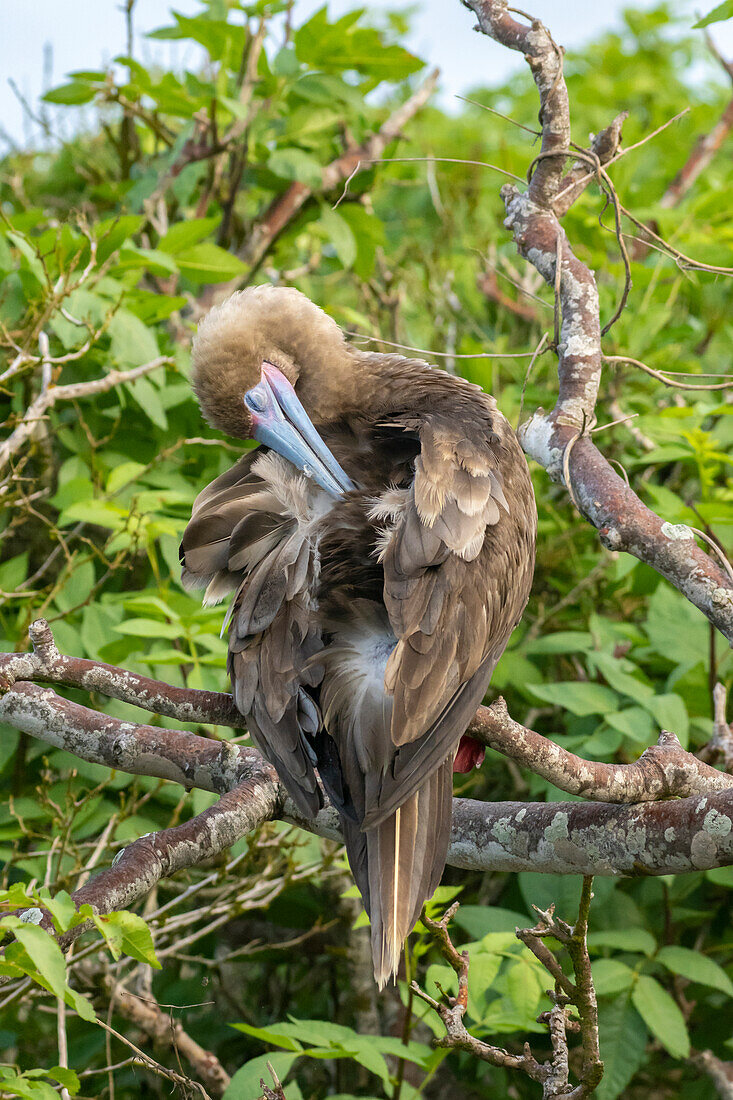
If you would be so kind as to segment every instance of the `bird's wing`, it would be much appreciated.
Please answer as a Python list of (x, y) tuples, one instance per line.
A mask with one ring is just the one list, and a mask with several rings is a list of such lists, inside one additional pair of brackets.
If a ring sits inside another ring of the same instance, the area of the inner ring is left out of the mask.
[(391, 766), (380, 780), (363, 824), (374, 826), (408, 799), (456, 746), (485, 691), (492, 672), (525, 605), (530, 586), (534, 557), (535, 512), (525, 460), (507, 424), (501, 435), (490, 431), (476, 432), (456, 420), (425, 418), (420, 427), (420, 453), (416, 460), (414, 480), (386, 530), (383, 544), (384, 602), (397, 642), (385, 670), (385, 688), (393, 700), (390, 735), (395, 750)]
[(227, 618), (229, 625), (228, 667), (235, 701), (258, 748), (275, 767), (301, 812), (314, 816), (322, 804), (313, 766), (316, 758), (309, 742), (321, 725), (318, 711), (306, 689), (318, 683), (323, 671), (313, 659), (321, 647), (320, 629), (313, 610), (318, 555), (308, 527), (322, 508), (319, 492), (278, 455), (261, 451), (246, 456), (199, 495), (181, 543), (185, 587), (206, 586), (205, 601), (216, 602), (232, 590), (235, 594)]

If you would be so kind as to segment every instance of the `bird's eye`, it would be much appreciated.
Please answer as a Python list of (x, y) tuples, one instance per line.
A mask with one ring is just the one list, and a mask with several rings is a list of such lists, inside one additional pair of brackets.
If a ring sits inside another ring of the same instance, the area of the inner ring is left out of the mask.
[(265, 395), (254, 390), (245, 394), (244, 403), (251, 409), (257, 412), (261, 412), (265, 410), (267, 403)]

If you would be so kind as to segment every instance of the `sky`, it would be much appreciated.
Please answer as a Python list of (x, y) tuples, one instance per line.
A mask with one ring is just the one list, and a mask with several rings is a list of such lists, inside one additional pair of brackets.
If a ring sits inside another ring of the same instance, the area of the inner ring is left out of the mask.
[[(125, 49), (125, 19), (120, 0), (0, 0), (3, 30), (0, 51), (0, 128), (19, 145), (31, 144), (38, 133), (10, 84), (11, 79), (34, 111), (45, 88), (60, 83), (68, 71), (101, 67)], [(414, 27), (406, 45), (442, 71), (443, 103), (479, 84), (501, 82), (519, 63), (516, 55), (472, 31), (475, 18), (456, 0), (419, 0), (414, 5)], [(532, 12), (550, 27), (557, 42), (574, 49), (606, 30), (617, 27), (627, 0), (533, 0)], [(143, 33), (167, 23), (170, 7), (188, 13), (198, 10), (197, 0), (137, 0), (134, 11), (136, 56), (143, 60), (155, 58), (182, 66), (196, 63), (194, 48), (184, 43), (146, 41)], [(672, 5), (693, 23), (695, 10), (705, 12), (714, 6), (713, 0), (672, 0)], [(733, 56), (733, 21), (712, 27), (717, 43), (727, 56)], [(294, 22), (300, 22), (320, 6), (323, 0), (296, 0)], [(337, 14), (355, 7), (360, 0), (331, 0), (330, 10)], [(395, 0), (390, 4), (372, 2), (371, 7), (405, 7), (404, 0)], [(637, 0), (636, 7), (652, 7), (650, 0)]]

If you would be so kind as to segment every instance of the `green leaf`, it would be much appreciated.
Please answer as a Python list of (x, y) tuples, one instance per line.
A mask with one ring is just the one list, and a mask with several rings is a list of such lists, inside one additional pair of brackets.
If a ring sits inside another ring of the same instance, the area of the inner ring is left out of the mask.
[(627, 696), (636, 701), (654, 694), (654, 688), (631, 674), (635, 667), (630, 661), (617, 658), (609, 654), (593, 652), (588, 654), (588, 662), (601, 672), (608, 685), (621, 694)]
[(587, 939), (589, 948), (610, 947), (629, 952), (639, 952), (651, 957), (656, 950), (656, 940), (649, 932), (641, 928), (630, 927), (600, 931), (589, 933)]
[(159, 349), (153, 330), (147, 326), (133, 313), (126, 309), (120, 308), (111, 319), (108, 329), (111, 339), (110, 351), (114, 360), (124, 368), (136, 367), (158, 358)]
[(109, 473), (105, 487), (106, 493), (113, 494), (119, 489), (131, 483), (134, 483), (139, 476), (146, 468), (144, 464), (132, 461), (121, 463), (113, 468)]
[(52, 1079), (56, 1081), (69, 1091), (72, 1095), (76, 1095), (79, 1091), (80, 1087), (80, 1081), (78, 1076), (74, 1070), (67, 1067), (55, 1066), (46, 1071), (48, 1076)]
[(527, 686), (530, 693), (541, 700), (563, 708), (576, 715), (583, 716), (594, 714), (604, 714), (617, 710), (618, 698), (615, 692), (604, 686), (588, 682), (559, 682), (561, 683), (539, 685), (533, 684)]
[(141, 962), (146, 963), (157, 969), (161, 969), (161, 965), (156, 956), (152, 937), (149, 927), (141, 917), (128, 911), (123, 910), (108, 914), (100, 919), (105, 923), (107, 928), (121, 933), (121, 949), (123, 953)]
[(647, 1030), (631, 1003), (628, 995), (623, 995), (610, 1003), (603, 1001), (599, 1006), (599, 1026), (600, 1052), (604, 1065), (604, 1075), (597, 1090), (598, 1100), (615, 1100), (624, 1093), (628, 1084), (643, 1062), (647, 1039)]
[(467, 932), (472, 939), (477, 940), (482, 939), (486, 934), (496, 932), (506, 932), (513, 933), (516, 927), (523, 927), (527, 925), (527, 916), (517, 911), (489, 905), (484, 906), (474, 905), (461, 905), (453, 920)]
[(468, 997), (468, 1011), (474, 1020), (481, 1021), (484, 1017), (492, 999), (489, 994), (502, 964), (502, 956), (498, 954), (494, 955), (483, 953), (472, 953), (470, 966), (471, 974)]
[(6, 917), (0, 922), (3, 926), (11, 928), (16, 939), (22, 946), (39, 974), (44, 978), (52, 992), (59, 998), (64, 998), (66, 991), (66, 969), (64, 957), (58, 945), (52, 936), (41, 927), (28, 923), (23, 923), (17, 918)]
[(346, 221), (335, 211), (328, 206), (324, 206), (319, 219), (325, 230), (328, 238), (335, 249), (338, 258), (345, 269), (351, 268), (356, 258), (357, 252), (357, 244), (354, 234)]
[(197, 244), (212, 233), (218, 226), (220, 222), (220, 217), (209, 217), (207, 218), (194, 218), (187, 220), (183, 220), (173, 225), (158, 243), (158, 247), (161, 251), (176, 255), (185, 249)]
[(648, 745), (655, 740), (655, 730), (649, 713), (641, 707), (636, 706), (615, 712), (610, 712), (605, 715), (605, 720), (613, 729), (617, 730), (634, 741), (640, 744)]
[(700, 952), (679, 946), (669, 945), (661, 948), (656, 957), (657, 961), (662, 963), (667, 969), (694, 982), (715, 988), (733, 998), (733, 984), (723, 968), (710, 958)]
[(595, 989), (598, 996), (606, 996), (624, 991), (630, 988), (634, 979), (634, 973), (630, 967), (618, 960), (614, 959), (599, 958), (592, 963), (592, 972)]
[(511, 964), (505, 976), (506, 990), (519, 1015), (522, 1020), (531, 1020), (536, 1016), (542, 991), (538, 983), (536, 971), (525, 960), (521, 959), (515, 963)]
[(318, 189), (322, 183), (323, 167), (316, 158), (296, 147), (287, 147), (274, 150), (267, 162), (268, 169), (275, 175), (281, 178), (302, 183), (312, 189)]
[(652, 714), (660, 729), (665, 729), (675, 733), (682, 744), (683, 748), (687, 747), (689, 736), (689, 720), (685, 704), (678, 694), (668, 693), (653, 696), (647, 699), (640, 699), (641, 705)]
[(571, 631), (559, 631), (533, 640), (524, 644), (523, 649), (527, 655), (551, 654), (575, 652), (581, 652), (591, 649), (593, 644), (593, 637), (589, 632)]
[(259, 1028), (242, 1023), (236, 1023), (231, 1025), (234, 1029), (258, 1039), (267, 1044), (280, 1047), (287, 1051), (300, 1052), (304, 1049), (302, 1044), (287, 1034), (283, 1034), (277, 1025), (269, 1028)]
[(59, 86), (46, 92), (42, 97), (43, 101), (54, 104), (75, 106), (85, 104), (92, 101), (96, 93), (95, 89), (88, 84), (77, 81), (73, 81), (64, 85)]
[(129, 244), (121, 248), (113, 270), (117, 273), (124, 272), (131, 269), (141, 269), (149, 271), (154, 276), (167, 277), (174, 274), (178, 271), (178, 266), (173, 258), (168, 254), (159, 250), (142, 248)]
[(159, 428), (166, 432), (168, 426), (167, 417), (157, 390), (153, 386), (147, 377), (141, 377), (128, 384), (128, 388), (138, 406), (152, 422)]
[(683, 1059), (688, 1057), (690, 1052), (690, 1040), (686, 1024), (682, 1013), (674, 1000), (657, 980), (648, 975), (640, 975), (632, 992), (632, 1002), (649, 1029), (673, 1057)]
[(114, 628), (117, 633), (137, 637), (179, 639), (183, 633), (180, 626), (156, 620), (141, 618), (132, 618), (120, 623)]
[(30, 1074), (18, 1075), (13, 1075), (2, 1080), (1, 1085), (2, 1094), (30, 1098), (30, 1100), (58, 1100), (58, 1094), (54, 1088), (46, 1082), (35, 1080), (29, 1080)]
[(176, 258), (178, 266), (182, 274), (195, 284), (208, 284), (228, 281), (244, 274), (247, 269), (245, 264), (235, 256), (211, 242), (204, 242), (179, 252)]
[(718, 5), (703, 18), (693, 25), (693, 29), (700, 29), (708, 26), (713, 23), (727, 20), (733, 18), (733, 0), (724, 0), (724, 2)]
[(67, 891), (60, 891), (52, 898), (49, 891), (43, 888), (39, 895), (43, 905), (51, 914), (58, 932), (66, 932), (76, 914), (76, 908), (73, 901)]
[(285, 1080), (294, 1060), (298, 1057), (297, 1053), (279, 1051), (279, 1052), (264, 1054), (250, 1060), (235, 1073), (223, 1096), (223, 1100), (252, 1100), (261, 1095), (260, 1079), (264, 1079), (266, 1083), (272, 1081), (267, 1066), (269, 1061), (281, 1081)]
[(58, 520), (59, 526), (66, 526), (80, 521), (112, 530), (116, 530), (125, 525), (128, 514), (126, 510), (100, 500), (84, 500), (72, 505), (64, 510)]

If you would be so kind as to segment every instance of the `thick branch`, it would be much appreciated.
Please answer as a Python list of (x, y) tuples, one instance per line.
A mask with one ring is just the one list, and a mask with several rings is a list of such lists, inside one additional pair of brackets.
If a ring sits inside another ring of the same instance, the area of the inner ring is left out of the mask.
[(220, 798), (219, 802), (181, 825), (142, 837), (129, 845), (118, 854), (112, 866), (89, 879), (72, 897), (76, 905), (90, 904), (101, 914), (129, 907), (152, 890), (156, 883), (182, 869), (195, 866), (221, 853), (264, 822), (279, 816), (282, 799), (280, 787), (270, 766), (259, 760), (258, 767), (253, 767), (251, 777)]
[(674, 733), (662, 731), (657, 744), (646, 749), (638, 760), (631, 764), (615, 764), (585, 760), (512, 719), (502, 698), (487, 707), (480, 707), (469, 728), (472, 737), (545, 778), (564, 791), (594, 801), (620, 803), (634, 803), (689, 795), (733, 788), (733, 776), (702, 763), (692, 754), (685, 751)]
[[(517, 870), (608, 875), (677, 873), (733, 864), (733, 788), (724, 791), (659, 803), (643, 803), (627, 807), (587, 803), (485, 803), (459, 799), (454, 800), (453, 840), (448, 862), (456, 866), (485, 870)], [(257, 805), (280, 806), (283, 796), (274, 772), (251, 750), (187, 733), (131, 724), (60, 699), (51, 690), (20, 683), (2, 697), (0, 718), (36, 737), (76, 753), (79, 757), (137, 774), (154, 775), (221, 793), (231, 782), (237, 825), (227, 834), (236, 839), (252, 827), (246, 814), (253, 812), (254, 823), (262, 819), (261, 810), (239, 805), (243, 782), (257, 780)], [(328, 805), (315, 820), (304, 820), (288, 802), (283, 817), (322, 836), (340, 838), (337, 812)], [(189, 828), (198, 828), (189, 823), (174, 833), (176, 847), (192, 865)], [(179, 856), (169, 857), (150, 881), (177, 868)], [(140, 874), (151, 865), (147, 855), (140, 863)], [(220, 812), (229, 811), (229, 802), (221, 801)]]
[(550, 207), (558, 190), (564, 168), (564, 158), (553, 154), (568, 149), (571, 135), (568, 94), (563, 75), (563, 51), (554, 41), (546, 27), (538, 19), (532, 19), (530, 26), (517, 22), (510, 14), (505, 0), (461, 0), (478, 18), (478, 29), (504, 46), (522, 53), (530, 67), (540, 96), (540, 121), (542, 128), (541, 156), (529, 187), (529, 195), (532, 201), (542, 207)]
[[(562, 180), (559, 192), (553, 203), (553, 209), (559, 218), (566, 213), (591, 181), (587, 160), (581, 159), (575, 163)], [(611, 124), (591, 139), (590, 151), (597, 158), (600, 165), (605, 165), (617, 155), (620, 145), (623, 125), (629, 113), (625, 111), (616, 116)]]
[(585, 803), (484, 803), (466, 799), (455, 799), (453, 829), (449, 863), (466, 869), (516, 871), (534, 870), (549, 873), (596, 875), (653, 875), (688, 872), (733, 864), (733, 789), (658, 803), (644, 803), (626, 807)]
[(59, 654), (50, 628), (45, 620), (39, 619), (28, 628), (34, 653), (0, 653), (0, 692), (21, 680), (48, 682), (95, 692), (180, 721), (229, 726), (233, 728), (243, 728), (243, 719), (229, 694), (176, 687), (109, 664)]
[(671, 525), (647, 508), (598, 451), (586, 433), (594, 423), (602, 363), (598, 292), (592, 271), (575, 257), (552, 206), (570, 136), (567, 96), (557, 47), (541, 24), (534, 21), (529, 29), (510, 18), (504, 0), (463, 0), (479, 17), (479, 29), (503, 44), (524, 53), (531, 67), (540, 93), (543, 146), (529, 189), (523, 193), (511, 184), (501, 188), (507, 211), (506, 226), (512, 230), (518, 250), (556, 291), (563, 322), (557, 349), (559, 390), (556, 406), (548, 415), (539, 409), (519, 430), (520, 444), (555, 480), (564, 482), (581, 513), (598, 529), (604, 545), (613, 550), (625, 550), (653, 567), (676, 587), (733, 643), (733, 588), (727, 575), (697, 544), (689, 528)]
[[(688, 793), (686, 798), (661, 803), (641, 802), (628, 807), (571, 803), (484, 803), (455, 799), (454, 828), (449, 863), (468, 868), (592, 874), (663, 874), (733, 864), (733, 780), (683, 752), (673, 735), (666, 735), (634, 765), (611, 765), (583, 761), (512, 720), (501, 702), (479, 711), (473, 727), (483, 741), (578, 794), (641, 799)], [(337, 813), (328, 805), (314, 821), (304, 821), (284, 798), (275, 771), (252, 749), (184, 732), (123, 721), (65, 700), (48, 688), (20, 680), (0, 696), (0, 720), (82, 758), (131, 773), (156, 776), (223, 795), (218, 805), (195, 821), (143, 841), (144, 854), (132, 844), (121, 862), (109, 871), (111, 907), (130, 903), (128, 890), (138, 897), (163, 875), (192, 864), (229, 845), (267, 817), (280, 814), (304, 828), (335, 839), (341, 837)], [(96, 672), (94, 662), (79, 662), (82, 670), (57, 652), (48, 625), (40, 619), (32, 628), (35, 655), (0, 655), (0, 674), (7, 685), (21, 662), (38, 661), (35, 674), (89, 687), (88, 677)], [(125, 671), (103, 665), (104, 687), (94, 680), (94, 688), (156, 710), (166, 686), (140, 677), (131, 684)], [(196, 714), (204, 722), (232, 707), (229, 695), (194, 692)], [(190, 719), (193, 705), (180, 689), (175, 703)], [(164, 845), (153, 860), (144, 846)], [(100, 890), (99, 875), (82, 890)]]
[[(150, 775), (151, 755), (163, 754), (157, 775), (214, 791), (228, 790), (241, 780), (243, 766), (230, 744), (152, 727), (119, 722), (25, 683), (10, 691), (15, 682), (30, 679), (93, 690), (153, 712), (186, 721), (241, 727), (243, 720), (229, 694), (174, 687), (113, 666), (59, 654), (46, 620), (38, 620), (28, 629), (35, 652), (28, 654), (0, 654), (0, 689), (8, 692), (0, 701), (0, 714), (23, 731), (100, 763)], [(636, 763), (624, 765), (585, 760), (510, 718), (502, 698), (487, 707), (480, 707), (468, 730), (475, 739), (537, 773), (562, 790), (596, 801), (630, 803), (722, 790), (733, 786), (733, 777), (707, 765), (683, 750), (674, 734), (663, 731), (658, 744), (647, 749)], [(717, 693), (717, 730), (725, 721), (722, 688)], [(110, 749), (107, 740), (114, 735), (116, 749)]]
[(49, 688), (21, 681), (0, 697), (0, 720), (33, 737), (74, 754), (82, 759), (132, 774), (147, 775), (179, 783), (189, 789), (194, 787), (219, 793), (231, 790), (245, 778), (259, 756), (252, 750), (233, 745), (226, 741), (206, 738), (194, 734), (148, 725), (140, 725), (97, 712), (64, 699)]

